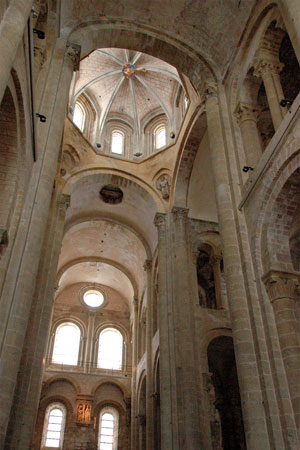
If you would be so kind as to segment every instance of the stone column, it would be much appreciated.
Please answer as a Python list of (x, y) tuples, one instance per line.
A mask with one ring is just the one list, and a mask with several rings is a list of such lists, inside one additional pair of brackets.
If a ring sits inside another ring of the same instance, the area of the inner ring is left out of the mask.
[(277, 130), (286, 112), (286, 108), (280, 107), (280, 101), (285, 98), (282, 89), (280, 79), (280, 72), (283, 68), (283, 64), (278, 61), (273, 59), (263, 58), (259, 58), (255, 64), (255, 68), (254, 75), (262, 78), (266, 92), (268, 102), (275, 132)]
[(70, 203), (70, 196), (68, 195), (54, 193), (51, 204), (48, 222), (37, 279), (36, 286), (30, 313), (30, 322), (27, 329), (21, 362), (21, 369), (18, 375), (18, 380), (5, 445), (5, 449), (29, 448), (31, 444), (34, 425), (40, 397), (45, 357), (49, 339), (54, 299), (54, 294), (57, 266), (62, 242), (66, 211)]
[(0, 448), (3, 448), (6, 430), (12, 404), (22, 352), (38, 270), (47, 223), (53, 186), (55, 178), (68, 100), (68, 92), (73, 72), (74, 60), (69, 48), (65, 54), (65, 45), (54, 49), (51, 69), (45, 91), (43, 106), (41, 112), (47, 114), (48, 122), (40, 125), (46, 127), (38, 130), (38, 144), (41, 148), (40, 156), (34, 166), (17, 236), (8, 269), (9, 278), (5, 282), (2, 293), (1, 313), (0, 342), (0, 434)]
[(154, 442), (154, 413), (153, 380), (152, 353), (153, 321), (152, 315), (153, 313), (152, 290), (152, 281), (151, 277), (152, 273), (152, 260), (146, 260), (144, 265), (144, 269), (146, 273), (147, 304), (146, 319), (146, 418), (147, 416), (146, 425), (146, 450), (152, 450), (154, 446), (153, 442)]
[(221, 269), (220, 264), (222, 259), (222, 255), (219, 253), (215, 253), (211, 256), (210, 261), (210, 263), (212, 267), (214, 276), (215, 293), (216, 299), (216, 308), (219, 309), (225, 306), (222, 303), (222, 296), (221, 275)]
[(253, 168), (257, 165), (260, 159), (262, 152), (262, 147), (260, 138), (259, 133), (257, 127), (258, 116), (260, 111), (259, 108), (253, 105), (245, 103), (239, 103), (239, 104), (235, 112), (236, 117), (241, 130), (242, 138), (243, 142), (246, 161), (247, 165)]
[(194, 298), (191, 284), (190, 261), (189, 230), (187, 214), (189, 210), (182, 208), (173, 208), (172, 214), (156, 214), (155, 224), (158, 228), (158, 295), (159, 317), (160, 351), (160, 389), (161, 411), (161, 448), (176, 450), (195, 450), (203, 447), (203, 437), (201, 432), (199, 386), (199, 378), (194, 325)]
[(300, 430), (300, 386), (299, 382), (300, 378), (300, 337), (298, 332), (299, 324), (296, 313), (295, 303), (298, 296), (297, 290), (299, 286), (299, 282), (298, 277), (294, 274), (282, 272), (271, 271), (262, 278), (264, 282), (273, 308), (282, 355), (289, 386), (289, 389), (293, 407), (296, 425), (299, 434)]
[(136, 403), (137, 399), (136, 384), (136, 371), (137, 363), (138, 341), (137, 337), (138, 321), (138, 299), (134, 296), (133, 303), (133, 315), (132, 338), (132, 367), (131, 390), (131, 450), (136, 450), (138, 442), (137, 441), (137, 423), (136, 419), (137, 411)]
[(96, 312), (91, 310), (90, 310), (88, 314), (88, 325), (87, 330), (86, 345), (85, 349), (83, 362), (84, 372), (89, 373), (90, 373), (91, 368), (93, 368), (94, 361), (93, 359), (94, 353), (95, 337), (95, 324)]
[(207, 122), (216, 198), (219, 226), (226, 277), (229, 308), (231, 319), (234, 344), (244, 422), (247, 447), (252, 450), (270, 449), (270, 445), (263, 401), (262, 390), (256, 355), (256, 349), (250, 317), (247, 294), (244, 287), (245, 281), (242, 270), (242, 262), (239, 247), (229, 175), (228, 163), (222, 129), (217, 91), (217, 87), (212, 81), (206, 88), (206, 106)]
[(11, 0), (5, 12), (0, 24), (0, 68), (1, 66), (0, 75), (0, 103), (1, 103), (9, 78), (15, 57), (23, 36), (29, 15), (33, 4), (33, 0)]

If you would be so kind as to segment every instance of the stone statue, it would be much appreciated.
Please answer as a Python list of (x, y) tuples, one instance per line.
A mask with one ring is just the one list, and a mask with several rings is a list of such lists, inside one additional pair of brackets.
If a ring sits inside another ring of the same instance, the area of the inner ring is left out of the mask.
[(168, 199), (170, 194), (171, 180), (169, 175), (165, 174), (162, 174), (156, 181), (156, 187), (161, 193), (163, 199)]

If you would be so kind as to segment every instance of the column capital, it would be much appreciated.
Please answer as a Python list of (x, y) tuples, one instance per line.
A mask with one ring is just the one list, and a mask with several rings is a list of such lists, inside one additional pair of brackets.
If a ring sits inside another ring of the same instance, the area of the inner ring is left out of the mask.
[(154, 225), (158, 228), (164, 225), (165, 225), (166, 221), (166, 214), (162, 213), (156, 213), (154, 219)]
[(284, 64), (279, 61), (279, 59), (274, 58), (270, 58), (266, 56), (261, 56), (257, 58), (256, 58), (254, 62), (254, 76), (263, 78), (265, 76), (271, 75), (278, 74), (283, 70)]
[(143, 266), (145, 272), (147, 272), (151, 270), (152, 266), (152, 260), (148, 259), (146, 259)]
[(248, 120), (252, 120), (256, 123), (258, 121), (258, 117), (261, 110), (259, 107), (253, 104), (243, 103), (245, 102), (240, 102), (234, 112), (234, 114), (237, 120), (239, 127), (244, 121)]
[(188, 216), (189, 209), (180, 207), (173, 207), (171, 212), (174, 216), (175, 220), (187, 220)]
[(221, 251), (219, 251), (217, 252), (212, 254), (210, 258), (209, 262), (213, 267), (216, 264), (220, 264), (220, 263), (222, 259), (222, 255)]
[(270, 271), (261, 278), (264, 283), (271, 302), (272, 303), (276, 300), (282, 298), (296, 298), (299, 285), (299, 279), (297, 275), (292, 273), (286, 272)]
[(69, 42), (67, 42), (66, 54), (71, 60), (73, 64), (73, 69), (74, 71), (78, 71), (79, 70), (80, 60), (81, 47), (80, 45)]
[(70, 205), (70, 195), (66, 194), (61, 194), (59, 200), (59, 209), (62, 210), (66, 211)]

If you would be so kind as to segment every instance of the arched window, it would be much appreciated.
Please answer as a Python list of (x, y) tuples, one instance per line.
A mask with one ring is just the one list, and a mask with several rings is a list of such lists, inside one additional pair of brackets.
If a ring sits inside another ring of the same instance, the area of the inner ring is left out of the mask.
[(73, 123), (82, 131), (83, 131), (85, 123), (85, 114), (84, 110), (80, 104), (76, 102), (73, 115)]
[(98, 358), (97, 366), (100, 368), (103, 368), (119, 370), (122, 368), (123, 344), (123, 338), (121, 333), (117, 330), (113, 328), (106, 328), (101, 332), (99, 337)]
[(79, 327), (72, 323), (64, 323), (56, 328), (55, 340), (53, 349), (52, 360), (53, 363), (73, 365), (78, 365), (78, 356), (79, 352), (80, 340), (81, 335)]
[(44, 424), (41, 449), (54, 448), (63, 449), (63, 442), (65, 425), (66, 417), (66, 409), (63, 404), (59, 403), (51, 403), (46, 410)]
[(123, 153), (124, 141), (124, 134), (119, 131), (114, 131), (112, 132), (111, 143), (111, 152), (117, 154), (121, 154)]
[(99, 418), (99, 429), (98, 446), (98, 450), (117, 450), (118, 446), (118, 412), (114, 408), (106, 407), (101, 410)]
[(155, 131), (154, 136), (155, 134), (155, 149), (160, 149), (166, 146), (166, 130), (165, 126), (159, 126)]
[(184, 98), (184, 110), (186, 111), (188, 107), (189, 101), (188, 97), (185, 95)]

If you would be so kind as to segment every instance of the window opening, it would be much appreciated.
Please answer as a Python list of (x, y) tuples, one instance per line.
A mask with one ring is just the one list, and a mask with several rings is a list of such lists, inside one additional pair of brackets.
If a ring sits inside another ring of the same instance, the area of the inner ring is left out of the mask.
[(78, 365), (78, 358), (80, 342), (80, 330), (76, 325), (71, 323), (67, 323), (62, 325), (57, 328), (56, 332), (54, 345), (52, 358), (52, 362), (57, 364)]
[(50, 404), (46, 411), (43, 436), (41, 448), (62, 448), (63, 437), (64, 433), (65, 421), (66, 414), (64, 405), (59, 404)]
[(98, 367), (103, 368), (111, 369), (120, 370), (122, 366), (123, 346), (123, 338), (121, 334), (118, 330), (114, 329), (104, 329), (100, 334), (99, 340), (98, 361)]
[(77, 102), (75, 105), (73, 116), (73, 123), (82, 131), (83, 131), (85, 120), (85, 116), (83, 108)]
[(106, 409), (100, 413), (99, 439), (98, 446), (99, 450), (117, 450), (118, 430), (118, 419), (117, 412), (110, 408)]
[(117, 154), (122, 154), (123, 152), (124, 137), (123, 134), (117, 131), (113, 131), (112, 133), (111, 148), (111, 152)]
[(102, 293), (96, 290), (88, 290), (88, 291), (84, 293), (83, 298), (84, 302), (87, 306), (92, 307), (94, 308), (99, 307), (103, 304), (104, 300), (104, 297)]
[(159, 127), (155, 132), (155, 147), (156, 149), (160, 149), (166, 146), (166, 128), (164, 127)]
[(185, 94), (184, 99), (184, 109), (186, 110), (188, 106), (189, 101), (187, 96)]

